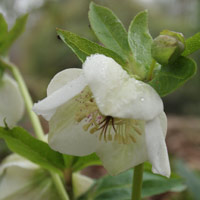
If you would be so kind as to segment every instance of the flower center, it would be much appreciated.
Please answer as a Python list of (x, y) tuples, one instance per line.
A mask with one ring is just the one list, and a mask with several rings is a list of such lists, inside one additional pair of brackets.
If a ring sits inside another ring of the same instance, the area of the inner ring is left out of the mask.
[(76, 114), (76, 120), (79, 124), (79, 122), (83, 122), (83, 130), (88, 131), (89, 129), (90, 134), (95, 134), (93, 133), (99, 134), (99, 141), (103, 140), (106, 142), (111, 141), (115, 141), (119, 143), (120, 144), (127, 144), (132, 143), (130, 142), (136, 143), (136, 135), (142, 135), (144, 127), (144, 121), (140, 120), (129, 119), (115, 118), (111, 116), (104, 116), (99, 110), (94, 99), (90, 90), (89, 87), (86, 87), (81, 94), (81, 95), (75, 100), (79, 102), (79, 108), (77, 113)]

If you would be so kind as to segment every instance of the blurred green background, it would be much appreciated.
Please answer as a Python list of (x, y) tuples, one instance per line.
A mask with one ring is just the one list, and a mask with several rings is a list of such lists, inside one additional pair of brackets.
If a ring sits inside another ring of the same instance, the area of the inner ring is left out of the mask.
[[(28, 12), (30, 14), (25, 32), (15, 43), (10, 52), (10, 57), (11, 61), (18, 65), (24, 77), (35, 102), (46, 96), (46, 89), (49, 82), (56, 73), (67, 68), (81, 68), (81, 63), (68, 47), (61, 41), (57, 37), (55, 28), (57, 27), (65, 29), (97, 42), (97, 40), (90, 28), (87, 13), (91, 0), (0, 0), (0, 12), (3, 13), (8, 22), (11, 27), (17, 17)], [(200, 73), (198, 69), (197, 75), (174, 93), (164, 98), (165, 110), (169, 117), (169, 127), (167, 139), (169, 152), (172, 158), (181, 158), (188, 164), (191, 169), (200, 170), (200, 121), (199, 117), (200, 111)], [(200, 31), (200, 0), (106, 0), (94, 0), (94, 2), (105, 6), (111, 8), (114, 12), (121, 20), (127, 29), (130, 22), (137, 13), (145, 9), (149, 9), (149, 26), (150, 32), (154, 38), (164, 29), (167, 29), (182, 33), (187, 38)], [(184, 200), (190, 200), (194, 198), (188, 192), (177, 195), (166, 194), (162, 196), (154, 197), (151, 199), (166, 200), (171, 199)], [(2, 158), (7, 152), (1, 140), (0, 140), (0, 152)], [(200, 67), (200, 50), (192, 56)], [(25, 116), (22, 123), (25, 128), (31, 129), (27, 117)], [(44, 127), (47, 129), (44, 121)]]

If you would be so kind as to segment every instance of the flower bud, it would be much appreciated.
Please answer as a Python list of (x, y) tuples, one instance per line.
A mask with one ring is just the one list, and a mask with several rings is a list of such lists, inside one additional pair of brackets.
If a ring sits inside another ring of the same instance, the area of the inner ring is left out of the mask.
[(152, 51), (152, 56), (156, 61), (162, 65), (166, 65), (170, 63), (173, 63), (181, 54), (184, 50), (185, 46), (185, 43), (183, 35), (180, 33), (174, 32), (167, 30), (165, 30), (161, 32), (159, 36), (154, 39), (152, 46), (151, 53)]

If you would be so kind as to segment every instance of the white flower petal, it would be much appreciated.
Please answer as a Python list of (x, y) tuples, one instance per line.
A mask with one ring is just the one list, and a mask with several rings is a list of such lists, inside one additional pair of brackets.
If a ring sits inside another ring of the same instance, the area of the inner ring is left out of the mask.
[(0, 126), (4, 126), (4, 119), (8, 126), (10, 127), (14, 126), (22, 117), (24, 112), (24, 102), (20, 92), (17, 84), (15, 80), (6, 74), (4, 74), (4, 75), (1, 82), (0, 80)]
[(145, 138), (144, 134), (141, 135), (135, 134), (134, 137), (136, 139), (136, 143), (124, 144), (120, 144), (117, 142), (111, 142), (105, 143), (107, 142), (101, 143), (101, 144), (97, 150), (96, 153), (100, 158), (104, 166), (110, 175), (116, 175), (126, 170), (146, 161), (147, 159), (147, 154), (146, 149)]
[(92, 186), (94, 184), (94, 180), (86, 176), (82, 175), (79, 173), (74, 173), (73, 172), (72, 177), (73, 192), (75, 199), (76, 199), (87, 192)]
[(146, 129), (146, 144), (147, 148), (148, 156), (149, 159), (152, 164), (152, 171), (155, 173), (160, 174), (164, 176), (169, 177), (171, 172), (170, 168), (168, 154), (165, 139), (167, 127), (167, 119), (164, 112), (163, 111), (160, 115), (153, 120), (147, 122), (145, 129)]
[[(6, 158), (1, 166), (0, 173), (2, 176), (0, 180), (0, 199), (3, 199), (25, 187), (29, 184), (29, 179), (34, 176), (34, 171), (39, 168), (34, 164), (15, 154), (12, 154)], [(5, 176), (4, 174), (3, 172), (5, 172)]]
[(84, 131), (83, 127), (84, 123), (84, 119), (79, 123), (74, 119), (76, 119), (76, 115), (79, 111), (79, 102), (77, 102), (78, 96), (77, 94), (77, 97), (75, 97), (62, 106), (58, 108), (56, 112), (49, 122), (50, 129), (49, 136), (49, 145), (54, 149), (62, 153), (79, 156), (82, 156), (87, 155), (92, 153), (96, 150), (98, 141), (97, 136), (94, 134), (90, 134), (89, 131)]
[[(85, 79), (82, 73), (80, 73), (80, 70), (74, 69), (67, 69), (60, 73), (51, 81), (49, 86), (48, 88), (48, 92), (49, 96), (42, 100), (37, 103), (35, 103), (33, 109), (38, 115), (42, 115), (45, 119), (49, 120), (53, 115), (58, 107), (64, 104), (78, 94), (84, 89), (87, 84), (86, 85)], [(67, 83), (63, 86), (62, 83)], [(66, 80), (64, 80), (64, 77), (66, 77)]]
[(39, 168), (39, 166), (20, 156), (16, 154), (12, 154), (8, 156), (3, 160), (3, 163), (1, 163), (0, 168), (0, 175), (2, 174), (5, 169), (10, 167), (15, 166), (26, 169), (34, 170)]
[(129, 118), (147, 120), (151, 120), (160, 113), (163, 109), (163, 105), (162, 101), (159, 96), (153, 88), (147, 84), (143, 82), (130, 77), (125, 70), (111, 58), (107, 57), (103, 55), (96, 54), (87, 58), (83, 66), (83, 70), (87, 81), (90, 88), (94, 95), (97, 104), (101, 112), (105, 115), (109, 115), (114, 117), (125, 118)]
[(0, 179), (0, 200), (22, 200), (33, 199), (42, 200), (46, 199), (53, 200), (57, 199), (58, 195), (57, 191), (55, 190), (55, 186), (53, 183), (52, 179), (49, 174), (38, 166), (22, 157), (15, 154), (13, 154), (5, 158), (1, 166)]
[(82, 69), (72, 68), (68, 69), (66, 69), (62, 71), (61, 71), (54, 76), (50, 82), (47, 88), (47, 96), (51, 95), (54, 92), (61, 88), (68, 83), (74, 80), (75, 79), (77, 79), (82, 73)]

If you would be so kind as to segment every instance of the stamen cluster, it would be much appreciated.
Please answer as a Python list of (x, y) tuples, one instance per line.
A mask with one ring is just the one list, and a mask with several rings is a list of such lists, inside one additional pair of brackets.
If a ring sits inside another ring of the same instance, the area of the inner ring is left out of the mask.
[(83, 120), (85, 120), (83, 127), (83, 131), (88, 131), (88, 129), (91, 134), (98, 133), (99, 135), (99, 141), (103, 140), (106, 142), (111, 141), (115, 141), (119, 143), (120, 144), (130, 144), (131, 142), (136, 143), (136, 139), (135, 134), (142, 135), (143, 131), (144, 123), (144, 121), (140, 120), (129, 119), (115, 118), (111, 116), (104, 116), (99, 110), (93, 97), (92, 98), (92, 93), (89, 88), (90, 87), (86, 87), (76, 99), (78, 103), (79, 107), (78, 111), (76, 114), (76, 118), (75, 120), (79, 123)]

